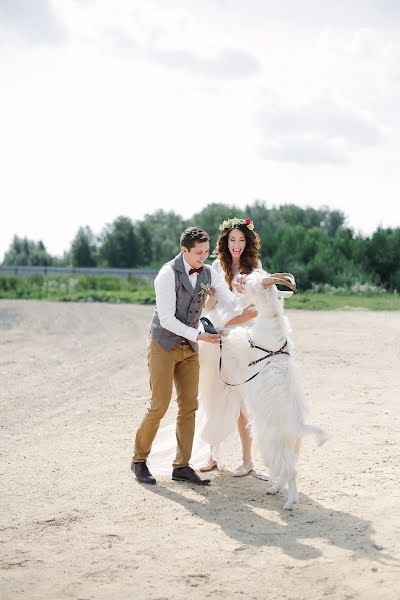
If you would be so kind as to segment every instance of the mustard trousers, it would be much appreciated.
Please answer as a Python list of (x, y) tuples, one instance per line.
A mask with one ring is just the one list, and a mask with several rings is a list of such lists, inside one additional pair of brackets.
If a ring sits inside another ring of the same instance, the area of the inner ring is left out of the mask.
[(136, 434), (133, 458), (134, 462), (144, 462), (150, 453), (152, 445), (161, 421), (167, 410), (171, 401), (173, 382), (175, 385), (177, 394), (178, 412), (176, 425), (177, 453), (172, 467), (176, 468), (187, 466), (191, 456), (195, 425), (195, 413), (198, 407), (199, 356), (197, 351), (193, 351), (188, 341), (181, 343), (168, 352), (154, 338), (150, 337), (147, 354), (151, 393), (151, 400), (148, 408)]

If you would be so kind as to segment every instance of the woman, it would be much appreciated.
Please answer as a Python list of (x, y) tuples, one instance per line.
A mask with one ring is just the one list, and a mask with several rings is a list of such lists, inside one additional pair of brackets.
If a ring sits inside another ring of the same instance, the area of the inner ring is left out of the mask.
[[(210, 445), (210, 454), (208, 462), (201, 467), (200, 471), (209, 471), (216, 467), (223, 469), (223, 444), (238, 428), (242, 447), (242, 462), (232, 474), (237, 477), (247, 475), (253, 468), (251, 453), (251, 435), (242, 386), (232, 387), (226, 386), (221, 380), (219, 370), (219, 349), (209, 344), (200, 344), (199, 419), (198, 426), (201, 439)], [(217, 257), (212, 266), (224, 276), (227, 286), (234, 291), (233, 281), (236, 274), (250, 274), (253, 270), (261, 267), (259, 252), (261, 244), (259, 236), (253, 229), (253, 222), (249, 219), (232, 218), (225, 220), (219, 228), (220, 232), (214, 253)], [(229, 320), (224, 310), (211, 294), (205, 306), (206, 315), (218, 329), (235, 326), (255, 317), (257, 313), (253, 310)]]
[[(251, 437), (243, 394), (243, 386), (233, 387), (226, 386), (220, 379), (219, 368), (219, 346), (200, 342), (199, 347), (200, 370), (199, 383), (199, 409), (197, 413), (191, 465), (204, 471), (217, 467), (223, 470), (223, 451), (224, 443), (239, 430), (243, 453), (243, 463), (234, 471), (233, 476), (242, 476), (248, 474), (253, 468), (251, 456)], [(261, 243), (250, 219), (233, 218), (224, 221), (220, 228), (220, 233), (214, 253), (218, 257), (212, 265), (225, 279), (226, 285), (236, 293), (236, 288), (232, 285), (233, 279), (237, 273), (249, 274), (256, 268), (261, 268), (258, 253)], [(176, 449), (175, 428), (172, 424), (159, 428), (149, 459), (152, 472), (161, 475), (168, 475)], [(205, 307), (205, 312), (216, 328), (233, 327), (254, 318), (257, 314), (255, 310), (249, 309), (239, 316), (232, 319), (216, 301), (211, 291)]]

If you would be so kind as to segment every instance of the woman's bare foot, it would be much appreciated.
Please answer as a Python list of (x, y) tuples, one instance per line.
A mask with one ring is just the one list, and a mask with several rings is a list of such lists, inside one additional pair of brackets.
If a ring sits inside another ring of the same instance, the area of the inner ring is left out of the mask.
[(246, 475), (252, 471), (253, 469), (253, 464), (251, 460), (247, 460), (249, 461), (243, 461), (241, 465), (233, 472), (233, 476), (236, 477), (241, 477)]

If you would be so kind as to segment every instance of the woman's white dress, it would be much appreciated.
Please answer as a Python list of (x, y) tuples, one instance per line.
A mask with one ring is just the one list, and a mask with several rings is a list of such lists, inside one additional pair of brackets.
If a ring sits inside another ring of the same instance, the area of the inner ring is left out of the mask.
[[(220, 345), (203, 342), (199, 344), (200, 369), (199, 384), (199, 409), (197, 419), (196, 430), (198, 427), (201, 440), (211, 446), (212, 457), (217, 461), (219, 469), (224, 467), (224, 447), (238, 431), (238, 419), (241, 411), (247, 417), (247, 411), (245, 397), (245, 386), (241, 385), (232, 387), (227, 385), (222, 381), (219, 370), (220, 352)], [(207, 315), (217, 329), (222, 329), (230, 318), (218, 302)], [(213, 262), (213, 268), (225, 278), (219, 259)], [(197, 451), (197, 442), (194, 446), (193, 458), (195, 462)], [(243, 295), (233, 290), (241, 302)]]
[[(221, 380), (219, 371), (220, 349), (219, 345), (200, 341), (199, 346), (200, 374), (199, 379), (199, 408), (196, 415), (196, 423), (192, 455), (190, 463), (194, 468), (198, 468), (207, 461), (211, 453), (219, 468), (224, 469), (224, 447), (230, 443), (233, 437), (238, 435), (238, 419), (241, 412), (247, 416), (247, 411), (245, 399), (245, 386), (230, 387)], [(170, 474), (176, 451), (175, 423), (159, 428), (148, 460), (151, 471), (156, 475)], [(222, 329), (232, 317), (217, 302), (213, 309), (205, 315), (209, 318), (217, 329)], [(225, 276), (218, 258), (212, 265), (225, 281)], [(233, 290), (241, 302), (245, 301), (241, 294)]]

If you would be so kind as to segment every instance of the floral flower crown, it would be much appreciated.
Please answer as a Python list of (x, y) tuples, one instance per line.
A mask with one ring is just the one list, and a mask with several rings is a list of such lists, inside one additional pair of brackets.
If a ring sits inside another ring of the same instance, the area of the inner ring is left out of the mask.
[(254, 224), (252, 220), (235, 217), (233, 218), (222, 221), (224, 222), (219, 226), (219, 230), (222, 231), (225, 229), (230, 229), (235, 227), (238, 225), (245, 225), (249, 228), (247, 229), (253, 230), (254, 228)]

